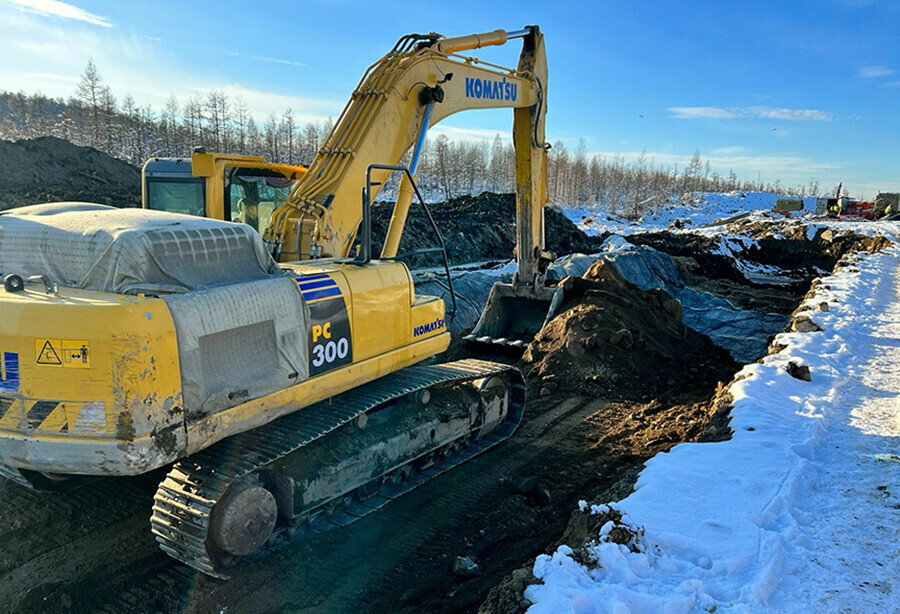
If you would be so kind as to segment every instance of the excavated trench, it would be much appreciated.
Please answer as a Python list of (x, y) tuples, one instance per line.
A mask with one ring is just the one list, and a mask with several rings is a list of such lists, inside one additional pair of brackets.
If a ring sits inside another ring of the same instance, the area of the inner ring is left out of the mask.
[[(728, 438), (728, 383), (741, 364), (733, 355), (687, 324), (687, 308), (665, 290), (628, 281), (633, 272), (622, 257), (599, 258), (583, 276), (562, 281), (568, 289), (564, 306), (519, 361), (528, 383), (528, 407), (521, 427), (508, 441), (345, 528), (292, 541), (284, 537), (272, 543), (228, 582), (210, 579), (177, 564), (159, 552), (149, 532), (147, 519), (158, 474), (130, 480), (102, 480), (71, 494), (26, 493), (12, 483), (0, 482), (0, 610), (26, 612), (409, 612), (522, 612), (527, 605), (521, 597), (534, 557), (564, 542), (581, 543), (596, 529), (583, 514), (572, 514), (579, 499), (614, 501), (628, 495), (645, 460), (682, 442)], [(691, 235), (655, 233), (628, 238), (631, 244), (650, 247), (671, 257), (681, 277), (679, 292), (709, 293), (749, 313), (779, 316), (769, 335), (780, 331), (816, 276), (832, 269), (847, 251), (881, 249), (881, 239), (820, 234), (756, 239), (759, 249), (740, 255), (748, 262), (779, 267), (768, 284), (763, 274), (750, 281), (733, 257), (721, 254), (717, 240)], [(600, 251), (603, 241), (574, 234), (579, 251)], [(458, 248), (460, 257), (478, 252), (495, 238)], [(484, 355), (472, 347), (455, 343), (453, 356)], [(467, 557), (478, 566), (458, 565), (457, 557)], [(449, 207), (443, 224), (461, 214)], [(508, 259), (505, 246), (490, 257)], [(492, 207), (499, 201), (479, 197)]]

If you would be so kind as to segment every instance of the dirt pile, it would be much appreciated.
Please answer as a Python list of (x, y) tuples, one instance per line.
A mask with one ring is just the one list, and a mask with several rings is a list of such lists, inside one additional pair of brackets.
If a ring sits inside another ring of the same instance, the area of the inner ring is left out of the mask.
[(849, 230), (840, 231), (832, 228), (819, 228), (810, 236), (808, 226), (785, 220), (765, 221), (750, 218), (740, 220), (728, 225), (729, 233), (747, 236), (757, 244), (747, 248), (747, 258), (760, 264), (771, 265), (788, 270), (797, 269), (798, 265), (804, 267), (817, 267), (830, 271), (845, 254), (858, 251), (875, 252), (887, 246), (891, 242), (883, 236), (864, 236)]
[[(471, 262), (512, 259), (515, 245), (515, 196), (511, 194), (496, 194), (484, 192), (476, 196), (463, 196), (429, 206), (447, 248), (449, 261), (453, 265)], [(547, 207), (545, 211), (547, 249), (559, 255), (581, 252), (596, 252), (605, 237), (589, 237), (557, 209)], [(419, 204), (413, 203), (399, 248), (400, 253), (414, 249), (437, 246), (433, 231)], [(372, 208), (372, 231), (376, 253), (380, 252), (381, 242), (386, 234), (394, 203), (378, 202)], [(422, 266), (436, 265), (438, 261), (433, 255), (411, 261), (413, 265)]]
[(646, 400), (662, 396), (667, 397), (699, 388), (715, 387), (717, 381), (728, 381), (739, 366), (724, 349), (715, 345), (709, 338), (682, 324), (680, 303), (662, 290), (643, 291), (623, 279), (614, 265), (599, 260), (582, 278), (567, 278), (567, 301), (562, 311), (541, 331), (522, 358), (532, 392), (546, 397), (555, 394), (593, 394), (613, 400)]
[(34, 139), (11, 142), (0, 140), (0, 210), (18, 206), (56, 201), (87, 201), (119, 206), (141, 206), (140, 170), (123, 161), (118, 160), (90, 147), (81, 147), (64, 140), (53, 137), (42, 137)]

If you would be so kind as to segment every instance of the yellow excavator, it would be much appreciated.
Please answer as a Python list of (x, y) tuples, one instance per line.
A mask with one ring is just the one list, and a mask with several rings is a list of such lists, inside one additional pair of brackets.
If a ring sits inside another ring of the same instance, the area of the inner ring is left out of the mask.
[[(516, 157), (518, 270), (512, 282), (495, 286), (474, 339), (523, 344), (546, 319), (560, 295), (543, 282), (550, 255), (544, 251), (543, 209), (546, 199), (546, 63), (542, 33), (535, 27), (448, 38), (436, 34), (408, 35), (368, 70), (308, 170), (279, 172), (291, 187), (282, 203), (261, 216), (259, 193), (229, 202), (204, 180), (204, 218), (151, 209), (161, 198), (178, 196), (161, 174), (145, 196), (149, 210), (124, 210), (82, 202), (36, 205), (0, 214), (0, 267), (5, 287), (0, 294), (0, 473), (26, 486), (54, 488), (73, 476), (137, 475), (171, 464), (155, 495), (150, 527), (163, 551), (204, 573), (225, 578), (237, 560), (258, 550), (275, 532), (297, 524), (315, 531), (347, 524), (508, 437), (519, 423), (525, 403), (522, 374), (507, 365), (472, 359), (443, 364), (424, 362), (446, 350), (450, 342), (443, 299), (418, 294), (398, 248), (413, 195), (425, 206), (414, 177), (428, 127), (454, 112), (472, 108), (513, 108)], [(189, 174), (260, 188), (274, 178), (261, 160), (217, 160), (198, 151)], [(371, 203), (391, 173), (402, 174), (398, 198), (380, 257), (372, 254)], [(517, 69), (505, 69), (459, 53), (520, 38), (523, 43)], [(432, 220), (438, 252), (447, 255)], [(412, 146), (410, 167), (398, 164)], [(255, 203), (255, 214), (237, 203)]]

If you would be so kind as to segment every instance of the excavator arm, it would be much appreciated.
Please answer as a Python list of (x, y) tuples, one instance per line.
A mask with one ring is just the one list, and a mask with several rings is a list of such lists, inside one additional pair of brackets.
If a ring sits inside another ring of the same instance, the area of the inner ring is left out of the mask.
[[(265, 237), (276, 256), (283, 261), (323, 257), (347, 257), (361, 220), (360, 194), (365, 184), (366, 169), (372, 164), (396, 165), (411, 147), (415, 146), (411, 170), (414, 174), (427, 128), (457, 112), (471, 109), (514, 108), (517, 160), (517, 184), (530, 186), (519, 190), (524, 208), (533, 209), (523, 216), (530, 243), (540, 243), (540, 214), (544, 199), (544, 134), (545, 96), (547, 68), (542, 35), (536, 26), (515, 32), (497, 31), (448, 39), (436, 34), (404, 36), (389, 53), (368, 69), (306, 173), (276, 216), (271, 231)], [(513, 38), (525, 39), (518, 69), (507, 69), (462, 56), (458, 52), (490, 45), (501, 45)], [(389, 251), (395, 251), (405, 218), (401, 204), (388, 235)], [(387, 171), (373, 172), (373, 182), (386, 180)], [(409, 187), (401, 190), (411, 196)]]
[[(546, 179), (547, 147), (545, 137), (547, 66), (543, 35), (536, 25), (510, 32), (502, 30), (447, 39), (437, 34), (403, 36), (389, 53), (367, 70), (305, 175), (296, 183), (284, 205), (275, 212), (264, 238), (277, 261), (288, 261), (349, 256), (364, 213), (360, 197), (366, 187), (367, 171), (371, 177), (372, 190), (367, 196), (371, 203), (391, 171), (384, 169), (369, 169), (370, 165), (396, 165), (412, 147), (410, 173), (414, 178), (428, 128), (454, 113), (471, 109), (509, 108), (514, 110), (513, 139), (516, 153), (517, 269), (511, 293), (543, 302), (549, 300), (543, 283), (545, 266), (553, 258), (544, 249), (544, 208), (547, 192)], [(403, 175), (381, 258), (395, 257), (414, 191), (409, 177)], [(464, 51), (502, 44), (521, 37), (523, 44), (517, 69), (508, 69), (459, 54)]]

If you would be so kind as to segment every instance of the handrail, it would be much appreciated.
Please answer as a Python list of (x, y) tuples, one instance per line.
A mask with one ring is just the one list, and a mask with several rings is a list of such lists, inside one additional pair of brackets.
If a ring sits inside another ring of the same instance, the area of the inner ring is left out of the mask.
[(439, 229), (419, 189), (411, 172), (405, 165), (369, 164), (366, 173), (366, 184), (362, 192), (362, 215), (360, 245), (359, 253), (355, 259), (349, 262), (352, 264), (363, 265), (371, 261), (372, 248), (371, 223), (371, 197), (373, 184), (371, 175), (373, 170), (386, 170), (392, 172), (401, 172), (408, 178), (418, 200), (426, 214), (429, 222), (434, 231), (440, 247), (415, 249), (387, 260), (396, 260), (406, 256), (422, 253), (440, 251), (447, 279), (447, 285), (450, 295), (452, 306), (447, 315), (447, 320), (451, 322), (457, 313), (457, 304), (456, 297), (453, 287), (446, 247)]

